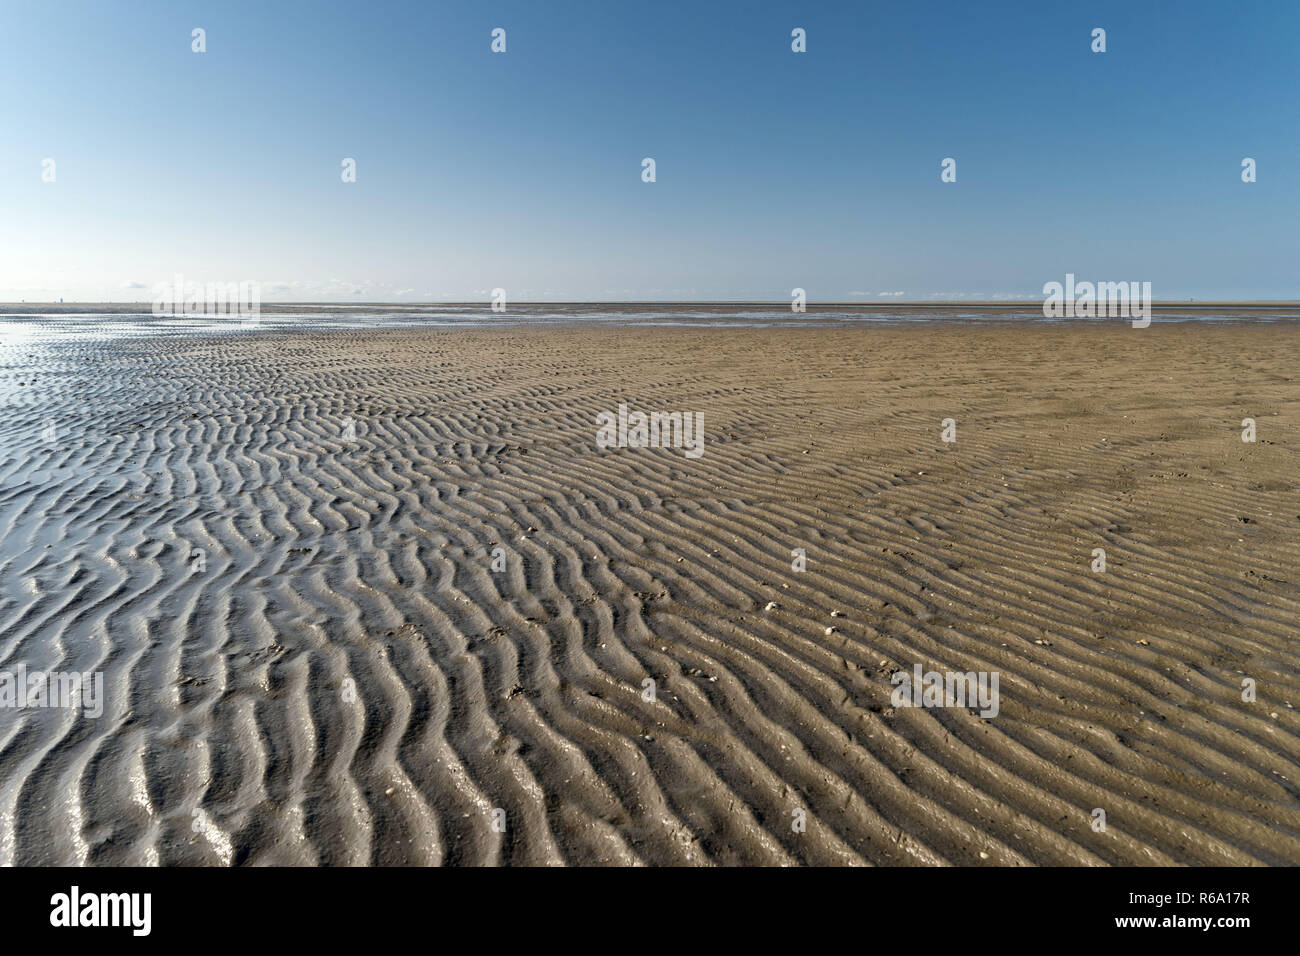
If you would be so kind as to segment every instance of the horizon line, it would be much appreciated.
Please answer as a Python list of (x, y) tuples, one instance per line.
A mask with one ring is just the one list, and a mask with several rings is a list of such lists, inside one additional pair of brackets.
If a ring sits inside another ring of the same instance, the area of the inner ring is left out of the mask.
[[(756, 306), (788, 308), (791, 300), (727, 299), (670, 300), (636, 299), (566, 299), (562, 300), (518, 300), (507, 303), (507, 311), (516, 306), (602, 305), (607, 306)], [(897, 308), (970, 307), (991, 308), (1024, 307), (1042, 308), (1045, 299), (969, 300), (955, 301), (951, 299), (918, 299), (904, 301), (806, 300), (806, 308), (819, 307)], [(419, 300), (415, 301), (377, 300), (352, 301), (342, 300), (260, 300), (260, 306), (401, 306), (405, 307), (476, 306), (491, 310), (492, 300)], [(1300, 307), (1300, 299), (1258, 299), (1232, 300), (1188, 299), (1184, 300), (1152, 300), (1151, 307), (1210, 308), (1235, 307)], [(138, 305), (152, 310), (153, 301), (89, 299), (74, 299), (57, 301), (41, 300), (0, 300), (0, 307), (13, 306), (105, 305)]]

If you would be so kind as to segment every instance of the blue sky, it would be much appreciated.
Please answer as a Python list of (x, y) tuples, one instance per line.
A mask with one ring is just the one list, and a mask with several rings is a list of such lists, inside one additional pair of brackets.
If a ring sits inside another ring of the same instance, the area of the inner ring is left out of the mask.
[[(1155, 299), (1300, 299), (1300, 55), (1300, 4), (1173, 2), (549, 2), (64, 2), (6, 3), (0, 76), (0, 300), (147, 300), (156, 281), (260, 281), (264, 300), (421, 301), (485, 299), (495, 286), (520, 299), (786, 299), (797, 285), (814, 300), (1036, 298), (1050, 280), (1151, 281)], [(943, 158), (957, 159), (957, 183), (939, 181)], [(1092, 28), (1107, 29), (1107, 53), (1090, 51)], [(1258, 182), (1241, 182), (1242, 157), (1257, 160)], [(492, 28), (507, 30), (507, 52), (490, 52)], [(207, 53), (191, 53), (192, 28), (206, 29)], [(792, 28), (807, 30), (807, 53), (791, 52)], [(340, 181), (343, 158), (357, 160), (357, 183)], [(657, 182), (641, 182), (642, 158), (655, 158)], [(41, 182), (45, 158), (55, 159), (55, 182)]]

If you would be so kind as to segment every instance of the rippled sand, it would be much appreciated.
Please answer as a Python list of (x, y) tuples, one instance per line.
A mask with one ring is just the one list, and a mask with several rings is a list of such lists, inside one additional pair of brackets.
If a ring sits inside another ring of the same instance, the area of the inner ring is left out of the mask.
[[(1156, 325), (1140, 332), (1122, 325), (755, 329), (619, 328), (384, 329), (127, 336), (0, 334), (0, 667), (103, 673), (103, 716), (65, 708), (0, 708), (0, 864), (68, 864), (627, 864), (1031, 864), (1300, 863), (1300, 499), (1300, 345), (1294, 324)], [(598, 449), (595, 416), (625, 403), (636, 410), (702, 414), (706, 453), (692, 460), (679, 449)], [(998, 673), (1001, 707), (992, 719), (963, 708), (894, 708), (891, 674), (923, 668)], [(1257, 419), (1258, 442), (1240, 441), (1246, 416)], [(944, 418), (956, 420), (956, 444), (939, 440)], [(1094, 548), (1106, 549), (1107, 572), (1090, 571)], [(1243, 678), (1257, 681), (1257, 701), (1242, 701)]]

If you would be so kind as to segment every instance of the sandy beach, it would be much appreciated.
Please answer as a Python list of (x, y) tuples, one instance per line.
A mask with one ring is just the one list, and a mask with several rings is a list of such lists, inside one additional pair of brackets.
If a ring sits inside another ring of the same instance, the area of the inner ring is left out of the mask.
[[(1141, 331), (1120, 323), (718, 329), (597, 326), (346, 330), (0, 339), (0, 670), (102, 675), (101, 713), (55, 705), (0, 708), (0, 864), (905, 865), (1300, 864), (1300, 387), (1300, 342), (1294, 323), (1157, 323)], [(997, 714), (966, 706), (896, 706), (894, 675), (928, 670), (998, 675)], [(597, 415), (691, 413), (702, 429), (701, 455), (680, 447), (599, 447)]]

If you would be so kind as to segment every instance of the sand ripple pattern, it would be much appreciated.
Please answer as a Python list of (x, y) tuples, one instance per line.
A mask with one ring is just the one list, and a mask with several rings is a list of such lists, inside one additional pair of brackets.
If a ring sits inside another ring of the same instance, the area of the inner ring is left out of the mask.
[[(1292, 326), (1156, 327), (1140, 332), (1123, 327), (697, 330), (615, 329), (372, 330), (151, 337), (0, 335), (0, 667), (103, 672), (108, 698), (99, 720), (61, 709), (0, 710), (0, 864), (683, 864), (1300, 864), (1300, 631), (1297, 340)], [(673, 449), (598, 450), (594, 417), (623, 401), (635, 409), (701, 412), (707, 451), (696, 461)], [(999, 672), (1001, 713), (891, 707), (892, 672), (928, 669)], [(1257, 417), (1261, 441), (1242, 444), (1238, 421)], [(1092, 548), (1107, 549), (1108, 573), (1089, 571)], [(938, 440), (945, 417), (958, 420), (956, 446)], [(1242, 678), (1258, 681), (1258, 701), (1241, 701)], [(807, 571), (791, 570), (791, 549), (807, 549)]]

